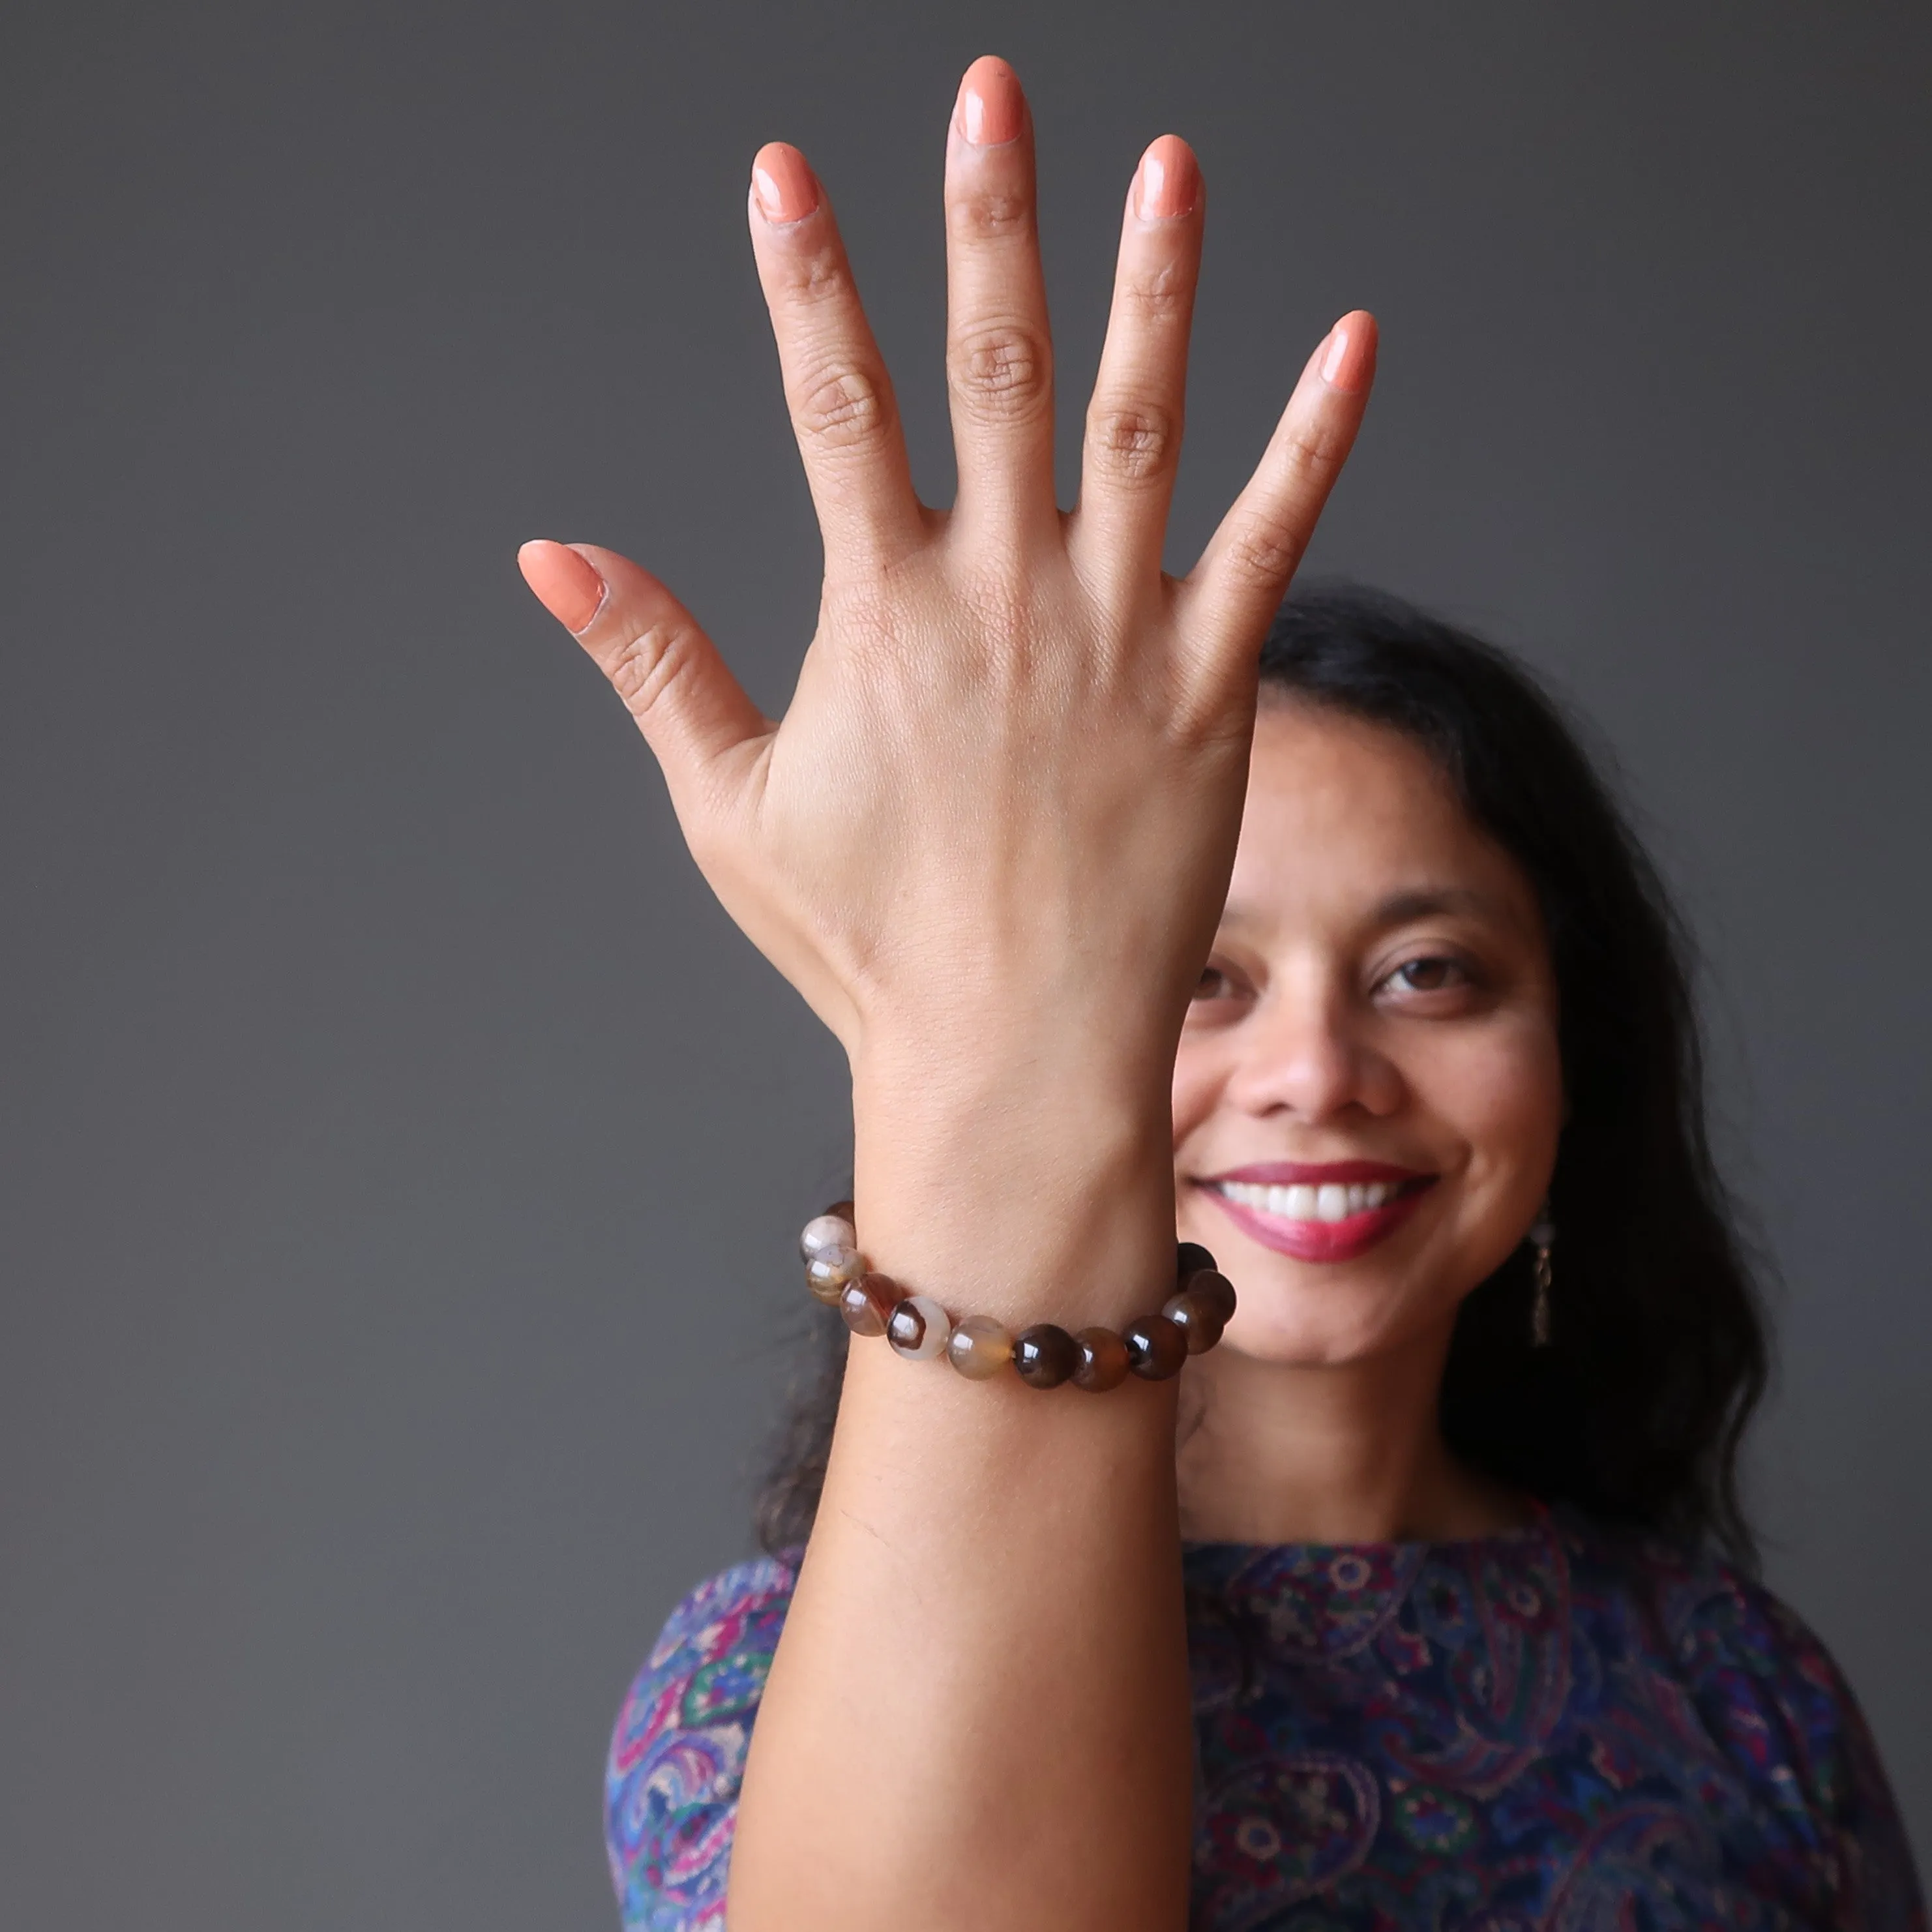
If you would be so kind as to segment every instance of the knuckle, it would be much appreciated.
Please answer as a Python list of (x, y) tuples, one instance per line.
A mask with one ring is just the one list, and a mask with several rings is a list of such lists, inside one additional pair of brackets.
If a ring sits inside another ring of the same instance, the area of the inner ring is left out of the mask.
[(1264, 586), (1287, 581), (1299, 564), (1304, 546), (1295, 530), (1280, 518), (1256, 512), (1245, 517), (1232, 532), (1226, 559), (1231, 572), (1250, 585)]
[(868, 370), (851, 366), (820, 374), (802, 384), (793, 414), (800, 436), (825, 449), (844, 449), (874, 446), (886, 431), (890, 412), (884, 386)]
[(1039, 412), (1051, 402), (1051, 362), (1042, 344), (1029, 331), (1016, 325), (987, 327), (956, 341), (949, 358), (949, 376), (956, 394), (976, 414), (1004, 419), (1023, 418)]
[(691, 670), (695, 656), (696, 638), (689, 626), (668, 620), (650, 626), (620, 646), (608, 668), (608, 680), (640, 725), (646, 723)]
[(1346, 450), (1346, 437), (1341, 427), (1319, 414), (1293, 424), (1288, 429), (1283, 453), (1287, 466), (1292, 473), (1324, 476), (1340, 468)]
[(1184, 320), (1190, 310), (1192, 296), (1192, 278), (1178, 263), (1170, 262), (1127, 277), (1120, 285), (1118, 299), (1130, 318), (1144, 324), (1162, 326)]
[(848, 262), (841, 248), (829, 242), (825, 245), (781, 259), (777, 266), (782, 292), (790, 302), (800, 306), (814, 306), (828, 301), (842, 301), (856, 298)]
[(947, 211), (948, 225), (953, 239), (968, 244), (1003, 241), (1017, 235), (1024, 235), (1033, 226), (1034, 210), (1032, 196), (1024, 193), (989, 188), (958, 196), (950, 203)]
[(1150, 403), (1097, 402), (1090, 411), (1086, 427), (1088, 466), (1111, 480), (1130, 484), (1160, 478), (1172, 466), (1178, 441), (1178, 430), (1172, 416)]

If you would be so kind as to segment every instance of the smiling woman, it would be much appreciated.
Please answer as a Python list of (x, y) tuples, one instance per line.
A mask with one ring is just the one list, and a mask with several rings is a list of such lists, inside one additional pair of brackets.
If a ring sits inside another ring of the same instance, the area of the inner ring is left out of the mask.
[(1160, 569), (1203, 200), (1192, 152), (1165, 136), (1144, 154), (1124, 212), (1118, 281), (1072, 514), (1053, 502), (1051, 353), (1034, 233), (1030, 122), (1011, 70), (987, 59), (965, 77), (948, 141), (949, 356), (960, 499), (944, 516), (913, 499), (892, 401), (819, 184), (794, 150), (766, 148), (753, 171), (752, 232), (827, 549), (820, 621), (784, 719), (763, 719), (662, 585), (610, 551), (532, 544), (529, 580), (611, 678), (660, 759), (692, 850), (727, 907), (838, 1035), (854, 1072), (855, 1195), (806, 1231), (812, 1285), (843, 1311), (840, 1351), (763, 1512), (770, 1555), (701, 1586), (665, 1627), (620, 1720), (609, 1764), (608, 1842), (627, 1922), (667, 1932), (732, 1927), (1249, 1932), (1263, 1928), (1923, 1928), (1916, 1881), (1857, 1706), (1814, 1637), (1750, 1579), (1735, 1456), (1764, 1370), (1756, 1304), (1705, 1143), (1697, 1042), (1675, 931), (1653, 874), (1556, 711), (1498, 652), (1394, 604), (1356, 593), (1281, 600), (1362, 414), (1376, 352), (1372, 321), (1345, 316), (1311, 358), (1260, 468), (1188, 578)]

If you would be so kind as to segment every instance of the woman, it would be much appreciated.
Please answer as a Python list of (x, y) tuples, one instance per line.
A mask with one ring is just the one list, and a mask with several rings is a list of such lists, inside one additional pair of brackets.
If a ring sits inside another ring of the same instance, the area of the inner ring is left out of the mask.
[[(611, 1767), (613, 1856), (634, 1924), (718, 1925), (742, 1931), (958, 1928), (1923, 1926), (1904, 1840), (1858, 1711), (1815, 1639), (1714, 1552), (1744, 1552), (1732, 1466), (1762, 1367), (1757, 1318), (1704, 1150), (1684, 989), (1653, 880), (1561, 726), (1516, 672), (1480, 646), (1372, 599), (1281, 600), (1363, 412), (1376, 353), (1370, 318), (1346, 316), (1312, 356), (1259, 468), (1189, 577), (1161, 572), (1202, 205), (1193, 157), (1164, 136), (1136, 172), (1074, 512), (1053, 500), (1051, 358), (1034, 230), (1030, 128), (1011, 70), (982, 59), (964, 80), (948, 143), (949, 352), (959, 498), (944, 517), (914, 499), (891, 395), (818, 184), (793, 150), (766, 148), (754, 167), (751, 226), (827, 555), (820, 621), (783, 722), (761, 718), (688, 614), (634, 564), (592, 547), (527, 546), (526, 577), (621, 692), (661, 764), (692, 850), (730, 911), (838, 1035), (853, 1069), (856, 1259), (818, 1228), (812, 1266), (862, 1335), (850, 1345), (821, 1487), (807, 1444), (784, 1503), (809, 1543), (706, 1585), (671, 1620), (620, 1724)], [(1219, 1256), (1239, 1304), (1228, 1311), (1179, 1232)], [(908, 1363), (956, 1321), (949, 1359)]]

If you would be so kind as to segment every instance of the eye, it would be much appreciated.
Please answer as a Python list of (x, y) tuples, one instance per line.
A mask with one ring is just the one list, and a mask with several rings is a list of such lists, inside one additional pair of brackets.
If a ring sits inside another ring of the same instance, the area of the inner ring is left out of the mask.
[(1397, 992), (1422, 994), (1461, 989), (1472, 984), (1472, 976), (1462, 962), (1448, 955), (1426, 955), (1408, 960), (1396, 967), (1383, 980), (1382, 988)]
[(1237, 968), (1217, 958), (1210, 959), (1204, 968), (1190, 998), (1193, 1006), (1223, 1005), (1244, 1000), (1252, 995), (1252, 985)]
[(1232, 982), (1227, 974), (1218, 966), (1210, 964), (1204, 968), (1192, 997), (1196, 1001), (1210, 1000), (1229, 997), (1232, 991)]

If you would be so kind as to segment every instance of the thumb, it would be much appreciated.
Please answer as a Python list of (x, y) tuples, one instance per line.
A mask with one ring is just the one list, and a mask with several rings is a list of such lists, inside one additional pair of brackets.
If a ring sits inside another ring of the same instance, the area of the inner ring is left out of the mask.
[(523, 544), (518, 560), (526, 581), (541, 602), (578, 640), (621, 697), (661, 765), (676, 803), (716, 788), (716, 765), (734, 750), (771, 730), (695, 619), (659, 580), (633, 562), (600, 547), (540, 540)]

